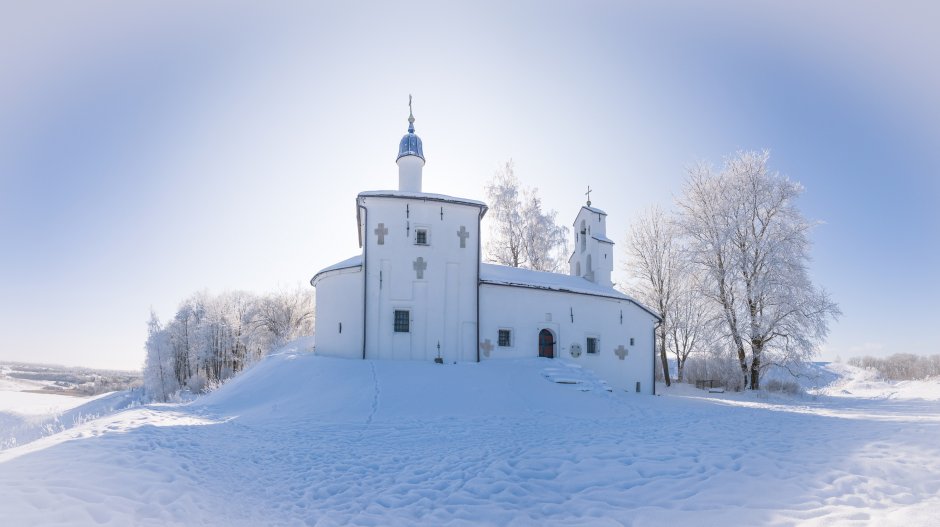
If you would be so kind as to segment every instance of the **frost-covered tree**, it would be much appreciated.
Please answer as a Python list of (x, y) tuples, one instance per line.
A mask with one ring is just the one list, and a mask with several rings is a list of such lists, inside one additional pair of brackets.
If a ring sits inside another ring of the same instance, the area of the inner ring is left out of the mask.
[(656, 344), (666, 385), (670, 387), (671, 381), (667, 353), (667, 339), (672, 332), (674, 318), (677, 314), (675, 303), (681, 278), (684, 271), (684, 265), (680, 255), (680, 246), (677, 230), (664, 212), (657, 207), (652, 207), (640, 215), (633, 223), (627, 241), (627, 256), (625, 268), (633, 280), (628, 288), (629, 292), (657, 314), (662, 322), (656, 327)]
[(486, 246), (487, 260), (504, 265), (552, 272), (560, 270), (567, 259), (567, 227), (557, 225), (557, 211), (543, 211), (537, 188), (522, 188), (514, 173), (514, 164), (511, 159), (499, 170), (485, 188), (490, 208), (486, 220), (490, 225), (490, 237)]
[(666, 346), (676, 359), (677, 381), (683, 383), (686, 363), (693, 354), (703, 356), (714, 351), (717, 343), (719, 334), (717, 314), (713, 304), (702, 292), (697, 277), (688, 269), (679, 279), (671, 306), (667, 314), (669, 322)]
[(163, 328), (155, 312), (152, 309), (148, 323), (148, 336), (145, 346), (146, 354), (143, 375), (145, 386), (156, 400), (166, 401), (168, 397), (178, 389), (179, 385), (173, 375), (173, 356), (168, 334)]
[(688, 240), (689, 261), (703, 277), (701, 291), (715, 302), (719, 309), (723, 329), (736, 354), (745, 385), (759, 390), (761, 370), (768, 364), (804, 361), (815, 354), (818, 344), (828, 335), (828, 323), (842, 313), (826, 292), (813, 284), (807, 271), (810, 245), (808, 233), (813, 225), (802, 216), (795, 202), (803, 189), (801, 185), (767, 169), (769, 153), (748, 151), (729, 157), (719, 172), (702, 163), (690, 168), (683, 194), (678, 201), (682, 233)]
[(288, 341), (312, 333), (315, 314), (314, 295), (313, 290), (307, 287), (298, 286), (292, 289), (284, 289), (275, 294), (268, 295), (260, 300), (253, 318), (257, 326), (267, 331), (273, 339), (274, 345), (281, 345)]

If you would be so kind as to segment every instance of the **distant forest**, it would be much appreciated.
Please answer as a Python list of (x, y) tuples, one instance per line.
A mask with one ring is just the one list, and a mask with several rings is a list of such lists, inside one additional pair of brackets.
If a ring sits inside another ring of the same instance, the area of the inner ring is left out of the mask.
[(0, 377), (32, 381), (43, 383), (41, 387), (31, 391), (42, 393), (54, 393), (81, 396), (89, 396), (141, 387), (141, 373), (132, 371), (110, 370), (100, 370), (82, 367), (74, 367), (16, 362), (0, 362)]

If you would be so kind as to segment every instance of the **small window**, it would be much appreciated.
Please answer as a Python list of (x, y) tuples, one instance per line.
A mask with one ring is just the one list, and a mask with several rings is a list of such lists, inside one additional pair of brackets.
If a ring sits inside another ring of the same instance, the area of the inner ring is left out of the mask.
[(415, 243), (418, 245), (428, 245), (428, 233), (427, 229), (416, 229), (416, 234)]
[(394, 333), (402, 332), (406, 333), (410, 331), (410, 312), (407, 310), (394, 310)]
[(634, 339), (635, 338), (631, 337), (629, 343), (630, 341), (630, 346), (633, 346), (634, 344)]
[(597, 354), (599, 351), (599, 339), (594, 337), (587, 337), (586, 353), (591, 354)]
[(498, 346), (503, 347), (510, 347), (512, 340), (512, 331), (508, 329), (498, 329)]

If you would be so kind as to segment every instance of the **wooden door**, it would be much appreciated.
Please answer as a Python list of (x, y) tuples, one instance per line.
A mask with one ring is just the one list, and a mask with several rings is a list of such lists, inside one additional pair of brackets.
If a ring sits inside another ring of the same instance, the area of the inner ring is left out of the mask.
[(552, 333), (547, 329), (542, 329), (539, 334), (539, 357), (554, 358), (554, 348), (555, 342)]

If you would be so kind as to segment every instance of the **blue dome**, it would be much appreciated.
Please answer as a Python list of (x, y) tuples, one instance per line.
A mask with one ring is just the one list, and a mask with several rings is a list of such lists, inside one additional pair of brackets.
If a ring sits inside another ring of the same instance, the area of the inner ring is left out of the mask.
[(414, 133), (413, 125), (409, 127), (409, 132), (403, 136), (400, 143), (398, 156), (397, 156), (396, 161), (403, 156), (413, 155), (425, 160), (423, 153), (423, 148), (421, 139)]

